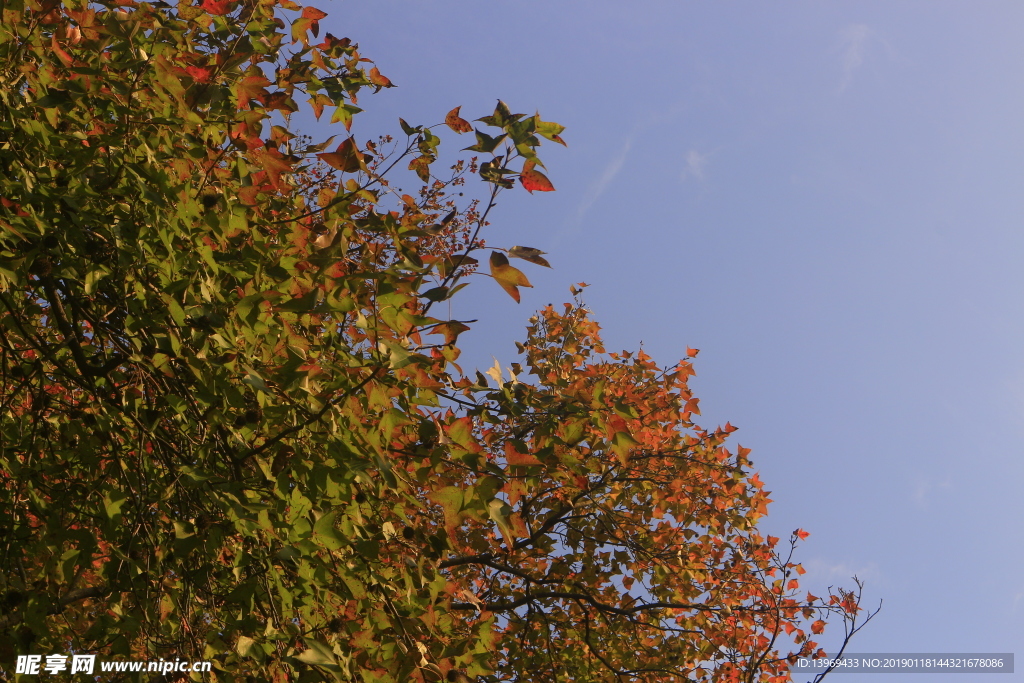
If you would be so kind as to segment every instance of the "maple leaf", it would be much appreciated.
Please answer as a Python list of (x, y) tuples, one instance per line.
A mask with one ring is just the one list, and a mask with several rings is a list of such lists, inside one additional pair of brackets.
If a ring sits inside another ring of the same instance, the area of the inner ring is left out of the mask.
[(272, 83), (262, 74), (246, 75), (232, 86), (232, 90), (237, 100), (238, 106), (243, 109), (248, 108), (250, 101), (254, 99), (258, 100), (262, 102), (269, 94), (266, 88)]
[(467, 121), (460, 117), (459, 113), (461, 108), (461, 105), (451, 110), (446, 116), (445, 123), (454, 131), (461, 134), (462, 133), (473, 131), (472, 125)]
[(298, 157), (283, 154), (274, 148), (266, 148), (249, 153), (255, 164), (265, 171), (272, 186), (277, 189), (281, 189), (280, 179), (283, 174), (290, 173), (293, 165), (299, 161)]
[(546, 192), (556, 190), (549, 179), (542, 173), (535, 170), (535, 162), (528, 160), (524, 164), (523, 169), (520, 174), (520, 180), (527, 191), (531, 193), (536, 190)]
[(319, 21), (329, 15), (328, 14), (316, 8), (309, 6), (303, 8), (301, 15), (304, 18), (311, 19), (315, 21)]
[(390, 79), (382, 75), (376, 67), (372, 67), (369, 73), (368, 78), (373, 85), (377, 86), (377, 91), (381, 88), (389, 88), (394, 86)]
[(279, 110), (291, 113), (297, 111), (297, 107), (290, 97), (289, 93), (282, 91), (264, 94), (258, 97), (266, 110)]
[(535, 264), (550, 268), (550, 264), (542, 255), (547, 253), (535, 248), (520, 246), (514, 246), (508, 250), (508, 255), (512, 257), (522, 259)]
[(493, 251), (490, 257), (490, 271), (492, 276), (505, 291), (518, 303), (520, 302), (520, 295), (518, 287), (532, 287), (525, 275), (520, 271), (509, 264), (507, 257), (500, 252)]
[(229, 14), (234, 0), (203, 0), (198, 7), (210, 15), (221, 16)]
[(185, 72), (194, 80), (198, 83), (209, 83), (213, 73), (213, 68), (190, 65), (185, 68)]
[(365, 169), (365, 164), (369, 157), (359, 151), (354, 139), (354, 137), (350, 137), (339, 145), (335, 152), (317, 154), (318, 157), (333, 168), (346, 172), (352, 173)]
[(337, 38), (328, 32), (325, 36), (324, 41), (316, 46), (318, 49), (330, 52), (337, 48), (345, 48), (351, 45), (350, 39), (346, 38)]

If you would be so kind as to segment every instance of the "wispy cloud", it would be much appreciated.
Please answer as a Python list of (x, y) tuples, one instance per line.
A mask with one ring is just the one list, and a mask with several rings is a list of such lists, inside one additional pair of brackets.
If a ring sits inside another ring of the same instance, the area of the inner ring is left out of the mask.
[(852, 24), (845, 27), (840, 33), (840, 49), (842, 53), (842, 66), (843, 72), (842, 79), (838, 88), (838, 93), (844, 92), (850, 85), (856, 71), (863, 65), (868, 44), (874, 33), (866, 24)]
[(682, 174), (682, 181), (692, 177), (699, 181), (705, 180), (705, 171), (711, 156), (710, 152), (703, 154), (694, 149), (690, 149), (686, 155), (686, 165)]
[(937, 492), (952, 488), (952, 482), (947, 478), (938, 482), (925, 478), (916, 481), (913, 488), (912, 499), (917, 506), (922, 509), (927, 509), (929, 506), (930, 498)]
[(631, 150), (634, 139), (640, 127), (636, 127), (627, 137), (618, 153), (606, 165), (600, 176), (593, 182), (584, 195), (572, 220), (567, 223), (555, 236), (551, 245), (552, 247), (556, 246), (565, 238), (579, 229), (586, 215), (603, 195), (620, 172)]
[(604, 193), (620, 171), (630, 152), (635, 134), (635, 132), (628, 136), (619, 152), (606, 166), (600, 177), (591, 185), (579, 206), (577, 212), (577, 220), (581, 220)]

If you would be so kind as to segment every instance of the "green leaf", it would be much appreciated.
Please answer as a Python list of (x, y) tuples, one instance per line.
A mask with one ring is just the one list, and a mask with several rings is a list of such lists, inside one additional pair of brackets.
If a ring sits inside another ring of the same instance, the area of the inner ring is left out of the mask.
[(499, 99), (494, 112), (491, 116), (483, 117), (477, 120), (491, 126), (501, 128), (505, 128), (511, 124), (516, 122), (524, 116), (523, 114), (512, 114), (506, 104)]
[(344, 104), (337, 106), (331, 119), (330, 123), (342, 123), (347, 130), (351, 130), (351, 126), (354, 114), (362, 112), (362, 109), (353, 105)]
[(508, 256), (525, 260), (529, 262), (549, 268), (551, 267), (547, 260), (541, 256), (546, 253), (536, 248), (519, 246), (513, 246), (508, 252)]
[(127, 499), (127, 494), (122, 491), (114, 490), (106, 493), (103, 498), (104, 504), (104, 511), (108, 519), (116, 526), (120, 522), (121, 516), (121, 509)]
[(465, 148), (465, 151), (473, 151), (485, 153), (492, 153), (497, 147), (507, 136), (504, 134), (494, 137), (488, 135), (478, 130), (474, 130), (477, 141), (475, 145)]
[(316, 639), (306, 637), (304, 641), (308, 649), (296, 656), (296, 659), (310, 665), (319, 666), (332, 671), (340, 671), (341, 669), (331, 648), (327, 645)]
[(407, 124), (405, 120), (399, 117), (399, 122), (402, 129), (405, 134), (410, 137), (419, 133), (423, 130), (423, 126), (416, 126), (414, 127)]
[(337, 533), (335, 529), (335, 521), (338, 514), (338, 510), (333, 510), (321, 516), (313, 526), (313, 541), (330, 550), (338, 550), (345, 545), (344, 541)]
[(72, 104), (74, 100), (70, 93), (65, 90), (51, 89), (46, 95), (33, 102), (33, 106), (44, 108), (54, 108)]
[(438, 286), (430, 289), (422, 293), (421, 296), (431, 301), (442, 301), (449, 297), (449, 288), (445, 286)]

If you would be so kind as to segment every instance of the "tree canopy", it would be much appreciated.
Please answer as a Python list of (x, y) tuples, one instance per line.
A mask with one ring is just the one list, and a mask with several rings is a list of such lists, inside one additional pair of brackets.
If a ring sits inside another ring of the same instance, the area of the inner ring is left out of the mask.
[[(537, 312), (518, 347), (522, 361), (483, 372), (459, 367), (459, 342), (471, 326), (437, 312), (470, 281), (491, 278), (516, 301), (529, 280), (523, 269), (550, 265), (535, 247), (485, 245), (486, 225), (499, 193), (554, 190), (537, 152), (543, 143), (562, 143), (563, 126), (498, 106), (472, 123), (456, 107), (434, 126), (399, 123), (394, 137), (359, 142), (351, 131), (363, 97), (393, 85), (350, 39), (319, 33), (325, 12), (287, 0), (210, 0), (177, 2), (5, 0), (0, 31), (0, 594), (0, 669), (23, 653), (90, 652), (117, 658), (213, 660), (212, 681), (784, 681), (793, 658), (811, 654), (830, 614), (850, 633), (859, 627), (859, 588), (818, 597), (800, 591), (793, 550), (803, 530), (785, 542), (757, 531), (769, 500), (742, 447), (726, 447), (732, 425), (704, 430), (693, 421), (699, 406), (688, 387), (693, 355), (665, 369), (643, 353), (605, 353), (597, 326), (580, 300)], [(337, 135), (321, 143), (293, 129), (292, 113), (305, 109), (335, 125)], [(449, 166), (437, 162), (442, 136), (468, 142), (469, 156)], [(477, 177), (483, 190), (475, 201), (467, 183)]]

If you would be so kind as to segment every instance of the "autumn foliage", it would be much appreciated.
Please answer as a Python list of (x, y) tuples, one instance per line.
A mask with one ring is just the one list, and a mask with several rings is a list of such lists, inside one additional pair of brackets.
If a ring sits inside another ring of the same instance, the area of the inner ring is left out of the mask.
[[(597, 328), (579, 299), (532, 317), (518, 363), (481, 372), (459, 367), (459, 341), (470, 325), (437, 313), (469, 281), (491, 278), (517, 302), (530, 281), (521, 267), (550, 266), (536, 247), (483, 245), (488, 217), (501, 192), (553, 191), (537, 152), (543, 141), (562, 144), (562, 126), (498, 106), (471, 123), (456, 106), (435, 126), (399, 123), (395, 138), (358, 140), (359, 97), (395, 85), (347, 39), (320, 32), (327, 13), (286, 0), (207, 0), (177, 3), (8, 0), (0, 28), (0, 527), (0, 667), (8, 672), (15, 654), (93, 652), (111, 658), (212, 660), (218, 681), (785, 681), (794, 656), (814, 653), (827, 616), (838, 618), (848, 634), (857, 628), (859, 594), (840, 590), (820, 598), (800, 590), (792, 550), (804, 531), (783, 542), (756, 529), (769, 501), (742, 447), (725, 445), (733, 426), (703, 430), (690, 388), (691, 357), (665, 370), (642, 353), (605, 353)], [(304, 109), (335, 125), (337, 136), (317, 144), (292, 129), (290, 115)], [(438, 162), (442, 135), (469, 142), (469, 157), (449, 165)], [(462, 198), (474, 176), (484, 189), (478, 201)], [(486, 270), (473, 255), (489, 251)]]

